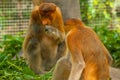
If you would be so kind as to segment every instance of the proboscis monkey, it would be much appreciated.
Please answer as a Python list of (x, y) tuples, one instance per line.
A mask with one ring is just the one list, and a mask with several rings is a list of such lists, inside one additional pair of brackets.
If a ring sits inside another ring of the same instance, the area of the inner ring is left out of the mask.
[(23, 56), (26, 60), (29, 66), (36, 74), (40, 74), (50, 70), (55, 64), (58, 59), (62, 56), (63, 56), (66, 50), (64, 49), (66, 48), (59, 47), (58, 49), (59, 44), (63, 43), (63, 47), (65, 47), (64, 39), (65, 35), (64, 29), (63, 26), (63, 21), (60, 9), (53, 3), (41, 3), (39, 6), (35, 6), (33, 10), (32, 11), (31, 15), (30, 20), (28, 31), (23, 43)]
[(111, 64), (112, 60), (112, 58), (110, 54), (106, 48), (100, 40), (96, 33), (90, 28), (85, 26), (83, 22), (81, 20), (77, 19), (70, 19), (65, 22), (65, 31), (67, 35), (66, 38), (66, 42), (68, 49), (68, 53), (57, 62), (56, 66), (54, 71), (52, 80), (110, 80), (109, 69), (109, 65)]

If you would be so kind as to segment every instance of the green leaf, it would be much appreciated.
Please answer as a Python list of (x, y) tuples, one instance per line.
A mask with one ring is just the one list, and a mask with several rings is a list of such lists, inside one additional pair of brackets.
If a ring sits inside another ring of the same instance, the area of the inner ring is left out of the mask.
[(23, 70), (24, 74), (28, 74), (32, 76), (35, 76), (34, 72), (29, 68), (28, 67), (24, 67)]

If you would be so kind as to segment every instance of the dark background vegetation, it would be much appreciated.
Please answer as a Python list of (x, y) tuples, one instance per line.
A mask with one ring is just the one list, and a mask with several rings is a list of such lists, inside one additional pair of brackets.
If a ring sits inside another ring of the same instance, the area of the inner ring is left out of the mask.
[[(28, 80), (32, 79), (39, 80), (51, 80), (52, 70), (46, 74), (41, 76), (38, 76), (33, 73), (28, 67), (27, 65), (22, 58), (19, 57), (19, 55), (24, 37), (26, 30), (27, 26), (28, 28), (28, 24), (30, 13), (32, 8), (32, 4), (30, 0), (23, 0), (22, 2), (19, 0), (1, 0), (0, 3), (0, 80)], [(112, 66), (119, 68), (120, 68), (120, 14), (120, 10), (116, 10), (115, 0), (81, 0), (80, 3), (81, 13), (81, 17), (84, 23), (94, 29), (111, 54), (114, 60)]]

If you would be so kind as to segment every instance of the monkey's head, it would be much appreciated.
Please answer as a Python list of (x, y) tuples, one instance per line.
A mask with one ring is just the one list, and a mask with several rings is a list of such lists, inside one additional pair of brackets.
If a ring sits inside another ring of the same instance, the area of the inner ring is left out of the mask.
[(67, 25), (75, 26), (78, 25), (84, 25), (84, 24), (80, 19), (72, 18), (67, 20), (66, 20), (64, 24)]
[(53, 3), (42, 3), (38, 6), (35, 6), (35, 7), (32, 12), (32, 16), (31, 17), (33, 23), (34, 21), (35, 25), (37, 23), (45, 27), (45, 29), (47, 25), (48, 27), (48, 25), (57, 29), (62, 32), (64, 32), (64, 29), (62, 28), (63, 26), (63, 21), (61, 13), (61, 11), (58, 6), (57, 6)]
[(56, 12), (56, 8), (57, 6), (53, 3), (42, 3), (39, 7), (39, 12), (41, 16), (41, 20), (43, 25), (51, 25), (53, 23), (51, 22), (55, 20), (54, 19), (56, 15), (55, 16)]
[(33, 10), (32, 11), (31, 18), (32, 16), (33, 21), (40, 23), (44, 24), (42, 25), (46, 25), (49, 24), (47, 25), (51, 24), (51, 23), (55, 17), (56, 7), (57, 6), (53, 3), (42, 3), (38, 6), (35, 6)]
[(66, 26), (64, 28), (66, 33), (70, 31), (71, 29), (76, 28), (80, 29), (80, 28), (84, 26), (84, 23), (79, 19), (71, 18), (73, 19), (70, 19), (66, 20), (64, 24)]
[(39, 7), (39, 12), (41, 16), (42, 25), (47, 25), (52, 26), (61, 31), (62, 31), (64, 30), (60, 29), (62, 25), (63, 28), (63, 21), (61, 11), (59, 7), (53, 3), (41, 3)]

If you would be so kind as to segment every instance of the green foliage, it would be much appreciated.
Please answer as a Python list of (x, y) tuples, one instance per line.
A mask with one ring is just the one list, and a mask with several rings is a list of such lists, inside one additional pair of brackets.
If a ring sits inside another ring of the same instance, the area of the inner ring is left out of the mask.
[(44, 75), (40, 76), (35, 75), (33, 71), (29, 68), (28, 69), (28, 65), (25, 62), (21, 57), (18, 57), (21, 55), (19, 55), (21, 48), (23, 40), (23, 38), (18, 36), (15, 36), (7, 35), (3, 37), (4, 39), (4, 41), (0, 42), (0, 80), (34, 80), (32, 79), (37, 80), (50, 80), (51, 78), (52, 71), (51, 71)]
[(114, 60), (113, 62), (113, 66), (118, 67), (120, 67), (120, 44), (119, 46), (120, 42), (120, 33), (116, 30), (110, 30), (109, 28), (105, 27), (95, 27), (94, 29), (97, 33), (102, 41), (105, 45), (111, 54)]
[(16, 54), (16, 52), (17, 54), (19, 50), (20, 52), (22, 42), (23, 40), (23, 38), (21, 38), (18, 36), (5, 35), (4, 37), (3, 35), (3, 39), (4, 41), (0, 43), (0, 48), (4, 49), (4, 54), (11, 54), (13, 58)]
[(111, 15), (112, 17), (111, 13), (113, 5), (113, 1), (115, 0), (83, 0), (85, 1), (80, 1), (81, 11), (82, 20), (88, 25), (92, 27), (99, 26), (107, 26), (108, 24), (111, 20)]
[(100, 37), (100, 38), (105, 45), (108, 49), (112, 56), (114, 60), (114, 62), (113, 66), (120, 67), (120, 45), (119, 47), (120, 41), (120, 29), (119, 31), (117, 30), (110, 30), (108, 27), (108, 26), (113, 27), (118, 27), (116, 26), (109, 26), (113, 23), (111, 23), (113, 19), (112, 17), (112, 13), (111, 12), (114, 4), (114, 0), (82, 0), (84, 1), (80, 1), (81, 11), (81, 16), (84, 23), (85, 21), (85, 24), (93, 28), (94, 30), (95, 28), (95, 30)]

